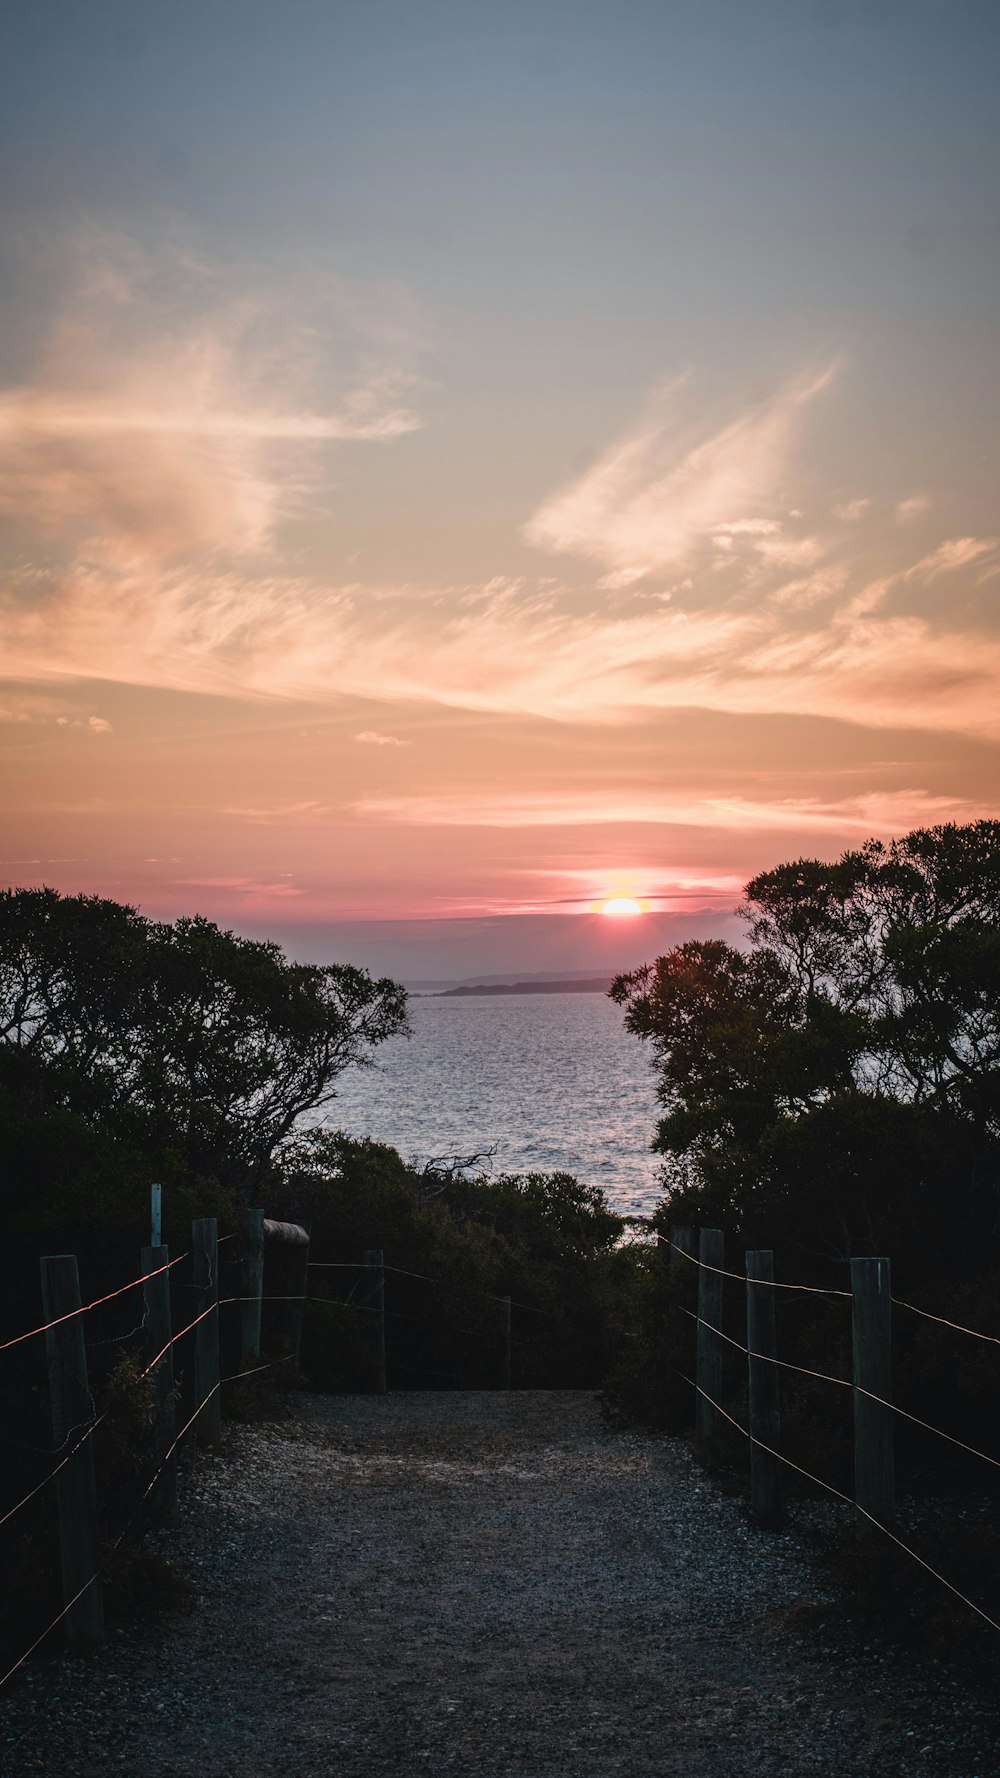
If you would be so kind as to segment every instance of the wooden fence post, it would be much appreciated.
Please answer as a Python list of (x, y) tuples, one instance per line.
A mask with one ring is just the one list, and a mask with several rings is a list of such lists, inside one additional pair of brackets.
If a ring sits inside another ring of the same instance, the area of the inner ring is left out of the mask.
[(252, 1367), (259, 1362), (261, 1352), (263, 1275), (264, 1269), (264, 1209), (248, 1207), (241, 1212), (238, 1243), (238, 1287), (240, 1298), (240, 1324), (241, 1330), (240, 1369)]
[(723, 1296), (724, 1233), (715, 1229), (701, 1229), (699, 1241), (697, 1358), (696, 1442), (702, 1457), (709, 1455), (714, 1436), (721, 1424), (714, 1404), (721, 1403), (723, 1368), (722, 1342), (715, 1330), (722, 1328)]
[(780, 1449), (780, 1415), (775, 1316), (773, 1251), (768, 1250), (746, 1251), (747, 1304), (748, 1389), (752, 1510), (758, 1523), (767, 1529), (777, 1529), (782, 1519), (780, 1464), (776, 1454)]
[(512, 1366), (512, 1301), (510, 1295), (500, 1297), (501, 1326), (503, 1343), (500, 1370), (500, 1389), (507, 1391), (511, 1390)]
[(69, 1608), (64, 1619), (69, 1644), (80, 1648), (100, 1646), (104, 1639), (103, 1608), (99, 1568), (93, 1439), (85, 1434), (95, 1415), (89, 1390), (82, 1316), (73, 1313), (82, 1307), (76, 1255), (43, 1256), (40, 1263), (45, 1322), (72, 1316), (46, 1331), (46, 1342), (53, 1439), (57, 1460), (74, 1451), (58, 1472), (57, 1485), (63, 1600)]
[(374, 1364), (374, 1378), (373, 1393), (385, 1393), (387, 1388), (385, 1333), (384, 1272), (384, 1256), (382, 1250), (366, 1250), (364, 1258), (368, 1273), (367, 1309), (371, 1312)]
[(173, 1523), (176, 1517), (176, 1452), (171, 1450), (175, 1435), (175, 1412), (173, 1350), (171, 1338), (170, 1275), (167, 1269), (169, 1254), (166, 1245), (153, 1245), (141, 1249), (141, 1271), (143, 1275), (144, 1349), (147, 1364), (156, 1364), (152, 1374), (153, 1397), (152, 1456), (155, 1470), (159, 1471), (153, 1491), (154, 1508), (160, 1516)]
[(888, 1258), (855, 1258), (851, 1260), (853, 1351), (856, 1523), (860, 1535), (874, 1531), (872, 1520), (884, 1526), (894, 1518), (894, 1459), (893, 1416), (891, 1404), (891, 1293), (890, 1264)]
[(198, 1295), (198, 1311), (201, 1317), (195, 1328), (195, 1353), (194, 1376), (195, 1405), (202, 1404), (195, 1425), (198, 1442), (203, 1445), (215, 1445), (221, 1440), (221, 1415), (219, 1341), (217, 1221), (214, 1217), (195, 1219), (192, 1225), (193, 1282)]

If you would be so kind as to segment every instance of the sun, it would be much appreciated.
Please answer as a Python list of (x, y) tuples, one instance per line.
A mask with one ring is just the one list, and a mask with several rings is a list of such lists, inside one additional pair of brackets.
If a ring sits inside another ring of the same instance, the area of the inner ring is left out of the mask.
[(639, 901), (630, 897), (615, 897), (604, 902), (601, 908), (601, 913), (606, 916), (615, 917), (634, 917), (640, 915), (643, 910)]

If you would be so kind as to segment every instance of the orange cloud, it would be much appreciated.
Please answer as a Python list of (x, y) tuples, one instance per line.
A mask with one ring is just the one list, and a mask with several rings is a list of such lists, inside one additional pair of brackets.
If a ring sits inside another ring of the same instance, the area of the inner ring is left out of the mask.
[(833, 365), (819, 376), (795, 381), (709, 435), (692, 437), (676, 416), (676, 400), (683, 383), (675, 383), (659, 396), (633, 430), (607, 450), (577, 481), (545, 502), (524, 528), (525, 539), (540, 550), (589, 556), (620, 577), (636, 578), (659, 569), (679, 567), (688, 561), (696, 545), (717, 532), (773, 528), (773, 520), (757, 517), (760, 508), (776, 499), (798, 415), (805, 404), (828, 386), (834, 373)]
[[(367, 818), (416, 826), (508, 827), (512, 828), (620, 824), (708, 828), (748, 832), (802, 830), (860, 835), (875, 832), (902, 833), (920, 825), (969, 820), (984, 813), (981, 801), (974, 804), (963, 798), (932, 795), (920, 788), (846, 795), (840, 798), (775, 797), (769, 800), (707, 794), (700, 797), (641, 788), (619, 790), (529, 792), (458, 792), (366, 799), (354, 805), (354, 812)], [(1000, 813), (1000, 796), (994, 808)]]

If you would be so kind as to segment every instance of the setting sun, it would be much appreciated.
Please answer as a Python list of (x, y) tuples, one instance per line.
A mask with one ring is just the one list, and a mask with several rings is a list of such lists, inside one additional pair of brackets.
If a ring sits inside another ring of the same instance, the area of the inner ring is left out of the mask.
[(643, 910), (639, 901), (630, 897), (619, 897), (608, 900), (604, 903), (601, 909), (602, 915), (614, 917), (632, 917), (640, 915)]

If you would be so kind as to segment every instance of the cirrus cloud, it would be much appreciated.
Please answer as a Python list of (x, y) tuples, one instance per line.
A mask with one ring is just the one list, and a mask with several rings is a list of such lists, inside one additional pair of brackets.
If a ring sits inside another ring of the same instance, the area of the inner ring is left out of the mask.
[(687, 379), (680, 379), (656, 396), (638, 424), (612, 446), (572, 484), (543, 503), (524, 528), (525, 540), (541, 550), (591, 557), (619, 578), (636, 579), (656, 570), (675, 569), (688, 562), (696, 546), (713, 535), (761, 532), (768, 536), (779, 528), (776, 519), (758, 516), (760, 507), (776, 501), (800, 412), (833, 381), (836, 365), (829, 365), (821, 374), (792, 380), (770, 397), (702, 437), (680, 422), (676, 401)]

